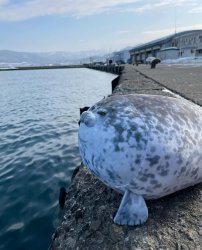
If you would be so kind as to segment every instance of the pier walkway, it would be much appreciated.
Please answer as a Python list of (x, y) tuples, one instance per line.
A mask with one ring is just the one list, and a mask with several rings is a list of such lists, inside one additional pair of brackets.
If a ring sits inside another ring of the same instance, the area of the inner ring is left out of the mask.
[(162, 85), (186, 98), (191, 100), (196, 103), (202, 106), (202, 66), (200, 67), (196, 65), (198, 64), (186, 65), (165, 65), (157, 64), (156, 68), (151, 70), (149, 66), (150, 65), (139, 65), (138, 67), (134, 66), (134, 69), (138, 70), (140, 72), (144, 75), (152, 79)]

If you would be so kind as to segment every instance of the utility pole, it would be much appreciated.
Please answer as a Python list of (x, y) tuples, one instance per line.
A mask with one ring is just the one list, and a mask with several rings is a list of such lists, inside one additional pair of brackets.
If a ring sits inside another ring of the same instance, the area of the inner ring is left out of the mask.
[(175, 13), (173, 14), (175, 14), (174, 18), (175, 24), (175, 36), (176, 34), (176, 5), (175, 8)]

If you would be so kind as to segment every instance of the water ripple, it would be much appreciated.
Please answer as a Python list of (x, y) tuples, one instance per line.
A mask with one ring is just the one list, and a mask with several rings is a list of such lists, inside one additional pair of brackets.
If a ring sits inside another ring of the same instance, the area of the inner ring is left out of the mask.
[(85, 106), (90, 106), (110, 93), (111, 89), (110, 82), (115, 76), (85, 69), (75, 70), (71, 70), (16, 71), (10, 72), (0, 72), (0, 198), (0, 250), (14, 249), (47, 249), (50, 243), (52, 233), (57, 225), (60, 212), (58, 205), (58, 200), (59, 188), (70, 183), (71, 175), (74, 169), (80, 162), (79, 151), (77, 143), (77, 137), (79, 114), (79, 108)]

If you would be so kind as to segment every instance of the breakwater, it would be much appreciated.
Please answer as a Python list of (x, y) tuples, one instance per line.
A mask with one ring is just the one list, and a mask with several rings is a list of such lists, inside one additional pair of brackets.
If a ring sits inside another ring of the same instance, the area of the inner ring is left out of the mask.
[(112, 92), (113, 92), (119, 83), (120, 78), (120, 74), (121, 76), (123, 69), (124, 71), (124, 66), (118, 65), (119, 66), (115, 65), (98, 65), (89, 64), (89, 65), (85, 66), (90, 69), (97, 70), (105, 72), (114, 74), (118, 75), (118, 77), (114, 79), (111, 83), (112, 88)]
[[(97, 250), (110, 249), (144, 249), (148, 250), (157, 249), (200, 249), (201, 239), (202, 235), (201, 228), (201, 214), (202, 194), (201, 196), (202, 185), (198, 185), (193, 188), (187, 189), (161, 199), (152, 201), (147, 201), (147, 205), (149, 209), (149, 219), (144, 225), (136, 227), (120, 226), (114, 224), (113, 217), (119, 206), (122, 196), (104, 185), (96, 178), (82, 165), (81, 165), (68, 191), (64, 212), (64, 217), (60, 225), (53, 236), (53, 240), (50, 249), (62, 249), (82, 249)], [(141, 94), (150, 94), (172, 96), (172, 92), (167, 92), (164, 87), (151, 79), (144, 76), (135, 70), (135, 67), (126, 64), (119, 78), (117, 86), (114, 88), (113, 95), (132, 94), (132, 93)]]
[(88, 64), (84, 64), (82, 65), (50, 65), (32, 66), (22, 66), (8, 67), (0, 68), (0, 71), (7, 71), (24, 70), (35, 70), (52, 69), (65, 69), (82, 68), (87, 68), (97, 70), (114, 74), (120, 75), (122, 70), (123, 70), (123, 66), (107, 65), (100, 65)]
[(96, 65), (90, 64), (86, 66), (87, 68), (97, 70), (106, 72), (114, 74), (120, 75), (122, 71), (124, 68), (124, 66), (118, 65)]
[(43, 66), (20, 66), (4, 68), (0, 68), (0, 71), (7, 71), (24, 70), (38, 70), (55, 69), (66, 69), (81, 68), (85, 68), (85, 66), (83, 65), (47, 65)]

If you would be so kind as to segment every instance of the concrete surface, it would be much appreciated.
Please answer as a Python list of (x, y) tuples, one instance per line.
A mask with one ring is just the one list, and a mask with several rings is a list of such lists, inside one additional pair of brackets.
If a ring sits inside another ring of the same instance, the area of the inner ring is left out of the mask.
[(152, 79), (171, 90), (177, 93), (186, 98), (191, 100), (196, 103), (202, 106), (202, 66), (200, 67), (196, 65), (165, 65), (157, 64), (156, 68), (155, 69), (151, 69), (149, 65), (144, 65), (134, 66), (134, 68), (151, 79)]

